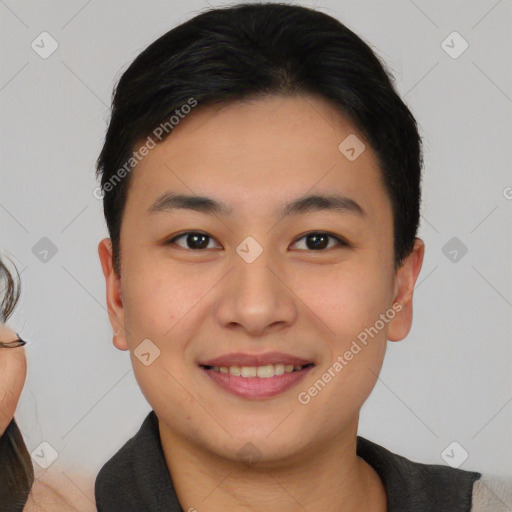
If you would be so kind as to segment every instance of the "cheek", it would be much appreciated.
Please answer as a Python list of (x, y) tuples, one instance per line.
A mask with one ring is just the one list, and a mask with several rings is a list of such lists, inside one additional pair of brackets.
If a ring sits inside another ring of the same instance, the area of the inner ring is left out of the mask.
[(123, 283), (124, 295), (123, 303), (125, 314), (125, 319), (132, 334), (142, 335), (146, 337), (154, 337), (162, 342), (170, 337), (182, 327), (177, 327), (185, 317), (190, 321), (190, 315), (194, 315), (194, 308), (204, 291), (204, 280), (196, 278), (192, 279), (183, 269), (174, 270), (167, 265), (163, 268), (156, 263), (152, 265), (142, 265), (138, 268), (133, 267), (126, 274), (126, 287)]
[[(387, 344), (387, 331), (391, 315), (382, 320), (381, 315), (389, 311), (391, 292), (387, 275), (378, 265), (362, 265), (348, 265), (320, 281), (317, 276), (303, 292), (309, 301), (307, 305), (319, 316), (323, 325), (327, 326), (325, 341), (329, 352), (329, 358), (325, 360), (321, 371), (336, 375), (332, 380), (333, 384), (329, 385), (330, 391), (322, 394), (322, 400), (343, 404), (350, 410), (359, 407), (367, 398), (374, 386), (384, 358)], [(319, 282), (323, 283), (323, 287), (318, 287)], [(331, 378), (327, 375), (326, 380)]]
[[(390, 299), (392, 291), (387, 274), (377, 267), (353, 264), (345, 266), (321, 276), (316, 274), (309, 279), (302, 278), (301, 289), (299, 296), (305, 298), (304, 302), (313, 313), (321, 320), (328, 338), (332, 340), (332, 347), (341, 349), (367, 327), (373, 326), (379, 318), (381, 313), (385, 313), (390, 306)], [(383, 330), (385, 335), (387, 324)]]
[[(155, 411), (167, 411), (174, 400), (177, 408), (184, 407), (189, 396), (178, 383), (187, 382), (186, 370), (183, 359), (187, 344), (193, 334), (187, 327), (192, 323), (199, 292), (191, 285), (190, 278), (185, 278), (183, 272), (162, 271), (161, 266), (144, 264), (136, 268), (133, 264), (125, 274), (126, 283), (123, 287), (125, 297), (123, 301), (127, 337), (134, 374), (142, 393)], [(143, 354), (149, 354), (145, 359)]]
[(302, 400), (311, 400), (308, 406), (312, 417), (321, 418), (322, 428), (332, 433), (337, 432), (340, 422), (347, 421), (357, 413), (370, 394), (374, 387), (384, 359), (387, 345), (386, 333), (388, 324), (380, 320), (380, 315), (388, 310), (389, 291), (384, 281), (367, 272), (358, 273), (355, 269), (345, 276), (338, 273), (338, 278), (332, 278), (323, 293), (316, 292), (318, 301), (316, 307), (323, 324), (330, 328), (325, 338), (325, 345), (328, 350), (328, 354), (318, 372), (301, 389), (307, 396), (302, 395)]
[[(212, 285), (208, 285), (210, 278), (197, 275), (191, 279), (191, 273), (172, 269), (167, 261), (165, 268), (153, 261), (153, 264), (130, 268), (131, 273), (125, 272), (126, 281), (124, 305), (127, 339), (135, 375), (141, 389), (149, 403), (156, 406), (155, 401), (166, 395), (165, 389), (176, 397), (183, 391), (177, 383), (187, 381), (188, 346), (197, 334), (198, 326), (203, 323), (208, 312), (204, 307), (204, 296)], [(158, 355), (147, 367), (137, 357), (147, 345), (149, 352)], [(143, 339), (152, 342), (142, 346)]]
[(393, 317), (390, 313), (391, 306), (390, 301), (391, 292), (386, 274), (376, 267), (373, 269), (366, 267), (363, 272), (355, 273), (350, 279), (342, 280), (341, 286), (346, 292), (340, 300), (336, 318), (329, 319), (335, 325), (336, 337), (332, 345), (332, 360), (340, 362), (344, 368), (339, 372), (341, 376), (337, 390), (342, 401), (346, 390), (346, 385), (349, 381), (355, 403), (362, 404), (370, 393), (375, 384), (383, 362), (387, 345), (387, 333), (389, 322)]

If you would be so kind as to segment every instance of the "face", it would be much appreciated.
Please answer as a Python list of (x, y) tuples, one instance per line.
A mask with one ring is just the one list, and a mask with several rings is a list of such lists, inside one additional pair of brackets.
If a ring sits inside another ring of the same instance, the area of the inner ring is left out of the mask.
[[(13, 417), (22, 391), (26, 376), (27, 368), (25, 353), (25, 349), (22, 345), (21, 347), (0, 348), (0, 437), (4, 433)], [(0, 322), (0, 342), (12, 342), (18, 338), (15, 332), (6, 325)]]
[[(326, 447), (339, 436), (355, 436), (359, 410), (373, 388), (383, 361), (387, 340), (397, 341), (407, 335), (412, 321), (412, 291), (423, 260), (423, 244), (418, 239), (414, 251), (397, 273), (394, 269), (392, 209), (375, 156), (362, 134), (326, 101), (315, 96), (267, 98), (197, 109), (174, 128), (172, 135), (149, 152), (133, 171), (121, 229), (121, 277), (114, 274), (108, 238), (100, 243), (99, 252), (106, 281), (109, 313), (114, 330), (122, 332), (113, 342), (118, 349), (130, 351), (134, 372), (143, 394), (159, 418), (161, 431), (212, 454), (237, 461), (250, 441), (262, 461), (284, 460)], [(363, 153), (351, 160), (337, 146), (352, 134), (366, 146)], [(161, 199), (164, 193), (206, 197), (225, 206), (214, 210), (211, 202), (191, 202)], [(291, 373), (287, 364), (311, 363)]]

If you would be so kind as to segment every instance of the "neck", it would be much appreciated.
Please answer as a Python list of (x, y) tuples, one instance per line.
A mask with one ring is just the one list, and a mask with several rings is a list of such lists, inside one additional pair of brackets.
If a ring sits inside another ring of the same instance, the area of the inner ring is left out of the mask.
[(176, 494), (183, 510), (191, 512), (205, 510), (212, 512), (231, 510), (282, 512), (320, 511), (325, 512), (354, 512), (362, 510), (374, 512), (386, 512), (386, 495), (384, 485), (374, 469), (356, 454), (357, 420), (355, 425), (335, 438), (304, 452), (295, 454), (286, 460), (274, 461), (258, 461), (252, 464), (221, 457), (188, 442), (159, 422), (160, 437), (164, 454)]

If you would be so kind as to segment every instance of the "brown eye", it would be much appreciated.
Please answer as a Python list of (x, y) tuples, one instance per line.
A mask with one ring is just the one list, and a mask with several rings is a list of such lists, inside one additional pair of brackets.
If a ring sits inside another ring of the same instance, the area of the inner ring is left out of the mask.
[(347, 242), (341, 238), (335, 235), (325, 232), (318, 231), (320, 232), (312, 232), (305, 235), (298, 240), (295, 244), (297, 244), (299, 240), (305, 239), (306, 243), (306, 250), (321, 251), (327, 248), (333, 248), (333, 246), (329, 246), (330, 239), (335, 241), (334, 247), (339, 246), (348, 246)]
[[(189, 231), (176, 236), (167, 241), (166, 244), (167, 245), (175, 244), (185, 249), (199, 250), (208, 248), (209, 241), (215, 240), (205, 233), (199, 232)], [(185, 239), (184, 246), (180, 244), (176, 243), (176, 241), (181, 239)]]

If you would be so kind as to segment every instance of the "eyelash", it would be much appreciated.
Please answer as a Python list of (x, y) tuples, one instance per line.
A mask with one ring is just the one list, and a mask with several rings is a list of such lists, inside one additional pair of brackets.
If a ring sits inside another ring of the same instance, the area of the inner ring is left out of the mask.
[[(303, 239), (311, 235), (323, 235), (335, 240), (339, 247), (350, 247), (347, 241), (340, 237), (331, 233), (323, 231), (312, 231), (303, 235), (294, 242), (294, 244)], [(165, 245), (171, 245), (175, 243), (177, 239), (183, 238), (192, 234), (205, 236), (211, 240), (215, 239), (206, 233), (198, 231), (188, 231), (177, 235), (165, 242)], [(328, 248), (316, 250), (306, 249), (306, 252), (324, 252), (328, 249), (333, 249), (332, 248)], [(180, 247), (183, 249), (198, 252), (202, 251), (207, 249), (192, 249)]]

